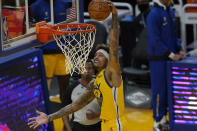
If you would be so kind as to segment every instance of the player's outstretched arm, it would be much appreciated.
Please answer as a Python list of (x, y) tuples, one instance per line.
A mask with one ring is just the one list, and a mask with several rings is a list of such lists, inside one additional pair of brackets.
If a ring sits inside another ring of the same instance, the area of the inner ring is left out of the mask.
[(93, 90), (89, 88), (77, 99), (77, 100), (61, 109), (58, 111), (52, 114), (51, 114), (48, 116), (49, 120), (49, 121), (53, 121), (53, 120), (61, 117), (65, 115), (67, 116), (68, 115), (73, 113), (77, 111), (91, 102), (95, 97), (93, 93)]
[(121, 83), (121, 74), (119, 62), (118, 50), (119, 42), (119, 31), (118, 18), (117, 11), (115, 7), (112, 2), (109, 2), (110, 7), (111, 5), (112, 17), (112, 24), (110, 32), (110, 43), (109, 58), (109, 62), (106, 70), (106, 74), (108, 78), (108, 80), (109, 80), (113, 87), (119, 87)]
[(63, 115), (68, 116), (70, 114), (71, 114), (77, 111), (83, 107), (91, 102), (95, 97), (93, 92), (93, 88), (91, 87), (89, 87), (76, 101), (62, 108), (58, 111), (52, 114), (48, 115), (46, 115), (46, 114), (42, 112), (36, 111), (39, 116), (37, 117), (29, 118), (29, 122), (28, 124), (30, 128), (36, 128), (41, 125), (44, 124), (49, 123), (47, 122), (54, 121), (52, 120), (65, 116)]

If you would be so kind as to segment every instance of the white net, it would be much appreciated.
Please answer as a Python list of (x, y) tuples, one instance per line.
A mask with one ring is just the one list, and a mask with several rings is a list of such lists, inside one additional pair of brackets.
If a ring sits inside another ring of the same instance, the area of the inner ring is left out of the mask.
[[(79, 31), (89, 30), (93, 27), (88, 26), (84, 27), (77, 26), (79, 27), (71, 28), (69, 26), (65, 28), (67, 29), (57, 29), (60, 31), (67, 31), (67, 33), (63, 35), (59, 35), (53, 34), (54, 38), (55, 39), (57, 44), (62, 51), (66, 58), (65, 61), (66, 71), (70, 73), (71, 77), (73, 74), (73, 73), (77, 73), (77, 74), (86, 72), (85, 65), (88, 58), (90, 52), (93, 46), (95, 39), (96, 30), (91, 31), (87, 32), (81, 32)], [(78, 33), (68, 33), (70, 30), (70, 32), (74, 31), (78, 31)]]

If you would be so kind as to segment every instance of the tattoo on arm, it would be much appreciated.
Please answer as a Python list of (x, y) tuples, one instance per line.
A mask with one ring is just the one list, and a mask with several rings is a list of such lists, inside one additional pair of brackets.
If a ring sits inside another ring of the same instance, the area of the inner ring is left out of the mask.
[(118, 20), (117, 11), (115, 11), (115, 6), (112, 10), (112, 26), (110, 32), (110, 44), (109, 61), (108, 65), (106, 69), (106, 77), (112, 86), (117, 87), (119, 87), (121, 83), (121, 72), (119, 62), (118, 50), (119, 44), (119, 29)]
[(90, 86), (76, 101), (62, 108), (58, 111), (52, 114), (48, 115), (48, 117), (49, 121), (53, 121), (53, 120), (61, 117), (65, 115), (68, 116), (68, 115), (73, 113), (80, 109), (91, 102), (95, 97), (93, 93), (93, 88), (92, 90)]
[(110, 33), (110, 55), (109, 66), (113, 68), (114, 69), (119, 72), (120, 68), (119, 67), (119, 58), (118, 54), (119, 38), (119, 27), (117, 14), (112, 14), (112, 25)]

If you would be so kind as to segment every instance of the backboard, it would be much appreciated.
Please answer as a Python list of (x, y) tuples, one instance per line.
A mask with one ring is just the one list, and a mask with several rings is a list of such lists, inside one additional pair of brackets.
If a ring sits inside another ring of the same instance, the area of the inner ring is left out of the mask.
[(1, 1), (0, 2), (0, 16), (1, 24), (0, 28), (1, 32), (0, 41), (1, 41), (0, 48), (0, 56), (4, 56), (14, 52), (21, 51), (21, 50), (37, 46), (41, 45), (40, 44), (36, 39), (35, 27), (35, 23), (45, 20), (47, 23), (51, 24), (55, 24), (77, 22), (83, 22), (83, 0), (3, 0)]

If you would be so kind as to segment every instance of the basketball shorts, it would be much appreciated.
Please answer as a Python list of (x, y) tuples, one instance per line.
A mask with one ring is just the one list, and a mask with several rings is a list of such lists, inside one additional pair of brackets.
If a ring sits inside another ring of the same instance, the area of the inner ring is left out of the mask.
[(101, 126), (102, 130), (100, 131), (133, 131), (129, 129), (126, 128), (128, 128), (127, 121), (125, 116), (121, 117), (119, 119), (113, 120), (102, 120), (102, 122)]
[(47, 78), (51, 78), (55, 75), (58, 76), (63, 76), (68, 74), (68, 72), (66, 72), (65, 62), (65, 58), (64, 54), (44, 54), (44, 61), (46, 76)]

